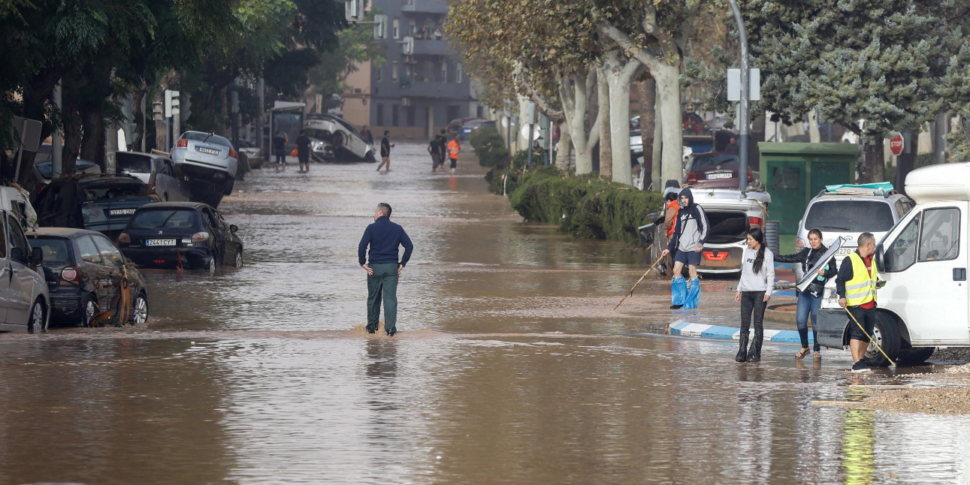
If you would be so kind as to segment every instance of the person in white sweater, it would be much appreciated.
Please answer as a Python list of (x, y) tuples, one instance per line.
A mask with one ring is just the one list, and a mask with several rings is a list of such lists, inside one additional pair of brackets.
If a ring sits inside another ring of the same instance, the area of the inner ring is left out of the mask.
[[(747, 233), (747, 246), (742, 257), (742, 272), (737, 288), (735, 300), (741, 302), (741, 316), (740, 347), (736, 357), (736, 362), (760, 362), (760, 354), (763, 341), (763, 319), (767, 304), (771, 296), (774, 282), (774, 257), (772, 253), (764, 244), (764, 234), (760, 228), (752, 228)], [(748, 349), (749, 329), (753, 313), (754, 336)]]

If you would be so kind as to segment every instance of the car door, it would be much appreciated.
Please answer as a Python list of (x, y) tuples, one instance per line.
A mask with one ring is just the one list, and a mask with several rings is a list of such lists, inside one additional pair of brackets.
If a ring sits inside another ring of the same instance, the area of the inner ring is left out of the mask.
[(93, 288), (96, 294), (99, 311), (104, 311), (110, 308), (110, 298), (112, 290), (110, 283), (110, 271), (106, 266), (101, 256), (101, 252), (90, 235), (84, 235), (76, 238), (76, 246), (79, 258), (82, 262), (81, 274), (84, 281)]
[(221, 215), (216, 211), (214, 211), (215, 217), (217, 221), (219, 229), (223, 235), (225, 243), (225, 250), (223, 259), (223, 263), (230, 266), (234, 264), (235, 260), (235, 256), (238, 249), (237, 245), (233, 243), (233, 235), (229, 228), (229, 226)]
[(19, 220), (11, 214), (5, 214), (7, 234), (6, 234), (10, 249), (8, 259), (10, 271), (9, 283), (11, 300), (7, 310), (6, 322), (19, 325), (26, 325), (28, 321), (29, 310), (34, 291), (35, 273), (29, 266), (29, 257), (31, 249), (21, 228)]
[[(90, 235), (98, 250), (106, 276), (104, 283), (107, 286), (105, 294), (109, 306), (104, 308), (109, 308), (113, 311), (118, 307), (123, 273), (124, 258), (120, 251), (105, 237), (102, 234)], [(122, 321), (127, 320), (127, 315), (118, 317)]]
[(205, 222), (208, 227), (208, 231), (213, 241), (215, 254), (213, 255), (217, 263), (224, 263), (226, 256), (226, 235), (227, 231), (223, 231), (218, 218), (210, 208), (206, 207), (203, 211)]
[[(892, 244), (886, 250), (886, 270), (879, 275), (888, 283), (877, 292), (880, 307), (885, 296), (887, 308), (897, 312), (906, 323), (915, 346), (928, 346), (970, 343), (970, 313), (968, 315), (966, 270), (968, 266), (967, 244), (961, 231), (968, 223), (968, 202), (941, 202), (927, 207), (908, 221)], [(962, 304), (962, 309), (955, 308), (956, 304)]]

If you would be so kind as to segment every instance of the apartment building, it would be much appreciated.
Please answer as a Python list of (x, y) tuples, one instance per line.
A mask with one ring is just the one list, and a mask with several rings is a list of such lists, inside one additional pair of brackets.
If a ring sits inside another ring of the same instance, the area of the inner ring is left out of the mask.
[(398, 138), (429, 139), (431, 133), (446, 126), (452, 119), (470, 117), (484, 117), (486, 108), (477, 102), (474, 85), (464, 71), (460, 58), (445, 38), (443, 25), (449, 9), (446, 0), (371, 0), (370, 7), (379, 9), (388, 18), (383, 37), (375, 42), (384, 43), (386, 63), (379, 67), (367, 61), (348, 77), (347, 84), (352, 88), (343, 95), (343, 117), (356, 126), (369, 125), (377, 137), (386, 128)]

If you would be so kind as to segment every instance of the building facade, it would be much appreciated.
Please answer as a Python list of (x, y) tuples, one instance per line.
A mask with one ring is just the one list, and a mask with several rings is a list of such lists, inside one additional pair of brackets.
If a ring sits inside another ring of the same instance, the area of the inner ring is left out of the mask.
[(484, 107), (477, 102), (473, 84), (463, 69), (460, 57), (449, 44), (443, 33), (448, 6), (445, 0), (371, 0), (370, 6), (388, 17), (382, 38), (376, 41), (384, 45), (386, 62), (380, 67), (367, 61), (345, 81), (352, 88), (343, 95), (343, 118), (357, 126), (369, 125), (377, 137), (386, 129), (399, 138), (429, 139), (432, 133), (446, 126), (452, 119), (484, 116)]

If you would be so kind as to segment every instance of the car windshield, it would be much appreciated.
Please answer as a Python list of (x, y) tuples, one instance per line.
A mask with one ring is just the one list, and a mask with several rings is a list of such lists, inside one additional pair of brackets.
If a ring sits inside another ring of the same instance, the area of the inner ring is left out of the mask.
[(815, 202), (811, 207), (804, 221), (804, 227), (810, 229), (818, 228), (823, 231), (828, 230), (859, 232), (882, 232), (887, 231), (893, 227), (894, 221), (890, 206), (886, 201), (837, 200)]
[(481, 120), (472, 120), (464, 124), (465, 127), (472, 128), (479, 127), (484, 122)]
[(131, 221), (129, 227), (131, 229), (159, 230), (164, 229), (193, 229), (197, 227), (198, 223), (198, 212), (193, 209), (152, 209), (150, 210), (139, 210), (135, 215)]
[(37, 238), (32, 236), (27, 238), (31, 248), (40, 248), (43, 255), (43, 264), (54, 266), (69, 265), (73, 264), (68, 246), (68, 240), (57, 238)]
[(151, 158), (143, 155), (138, 155), (129, 153), (119, 152), (116, 155), (117, 167), (120, 172), (139, 173), (151, 173), (152, 169)]
[(226, 138), (216, 135), (199, 132), (186, 132), (181, 137), (185, 139), (216, 144), (227, 147), (232, 148), (232, 144)]
[(123, 180), (113, 179), (107, 180), (97, 180), (79, 184), (79, 188), (84, 192), (87, 201), (108, 198), (112, 198), (142, 196), (147, 196), (147, 185), (138, 180), (133, 180), (125, 179)]
[(707, 155), (701, 155), (694, 158), (692, 169), (696, 169), (706, 167), (712, 167), (720, 165), (726, 165), (730, 166), (737, 165), (741, 162), (737, 155), (725, 154), (709, 154)]

